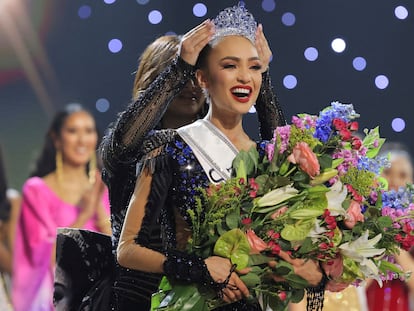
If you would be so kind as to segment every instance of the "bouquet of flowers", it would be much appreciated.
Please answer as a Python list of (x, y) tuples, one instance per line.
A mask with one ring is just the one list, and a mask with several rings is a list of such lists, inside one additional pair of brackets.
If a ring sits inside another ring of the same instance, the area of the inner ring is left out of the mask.
[[(381, 285), (384, 280), (408, 277), (393, 260), (393, 255), (398, 253), (400, 248), (408, 250), (414, 243), (414, 206), (413, 202), (414, 186), (399, 192), (387, 192), (387, 182), (380, 176), (381, 170), (389, 164), (388, 158), (376, 156), (385, 139), (380, 138), (378, 128), (364, 131), (363, 137), (357, 136), (358, 124), (355, 120), (359, 117), (352, 105), (334, 102), (317, 115), (301, 114), (293, 117), (291, 124), (276, 129), (272, 140), (261, 144), (259, 148), (240, 152), (233, 162), (234, 176), (219, 184), (212, 184), (206, 189), (201, 189), (196, 208), (188, 211), (192, 222), (192, 235), (188, 243), (188, 250), (204, 258), (215, 255), (227, 258), (240, 269), (251, 267), (249, 274), (240, 276), (247, 286), (255, 299), (259, 297), (264, 309), (268, 306), (274, 310), (284, 310), (289, 301), (298, 302), (303, 298), (305, 289), (310, 286), (306, 281), (294, 273), (293, 267), (278, 256), (281, 251), (288, 252), (292, 257), (319, 261), (328, 279), (326, 288), (332, 291), (339, 291), (351, 284), (357, 285), (367, 278), (376, 279)], [(154, 296), (153, 310), (210, 310), (224, 303), (213, 293), (193, 285), (170, 284), (165, 278), (160, 287), (161, 291)], [(280, 283), (271, 278), (272, 273), (282, 277)], [(276, 266), (269, 265), (269, 261), (278, 261)]]

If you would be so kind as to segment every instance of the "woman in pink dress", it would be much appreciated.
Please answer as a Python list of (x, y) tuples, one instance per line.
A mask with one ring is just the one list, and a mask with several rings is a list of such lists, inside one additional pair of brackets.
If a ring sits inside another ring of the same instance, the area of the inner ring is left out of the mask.
[(21, 213), (18, 222), (15, 241), (12, 282), (12, 299), (15, 311), (54, 311), (53, 302), (55, 259), (55, 248), (57, 229), (61, 227), (81, 228), (110, 234), (109, 203), (107, 190), (101, 180), (99, 171), (96, 165), (96, 152), (98, 137), (95, 121), (92, 115), (80, 106), (72, 104), (56, 115), (46, 136), (46, 141), (41, 155), (31, 176), (23, 185)]

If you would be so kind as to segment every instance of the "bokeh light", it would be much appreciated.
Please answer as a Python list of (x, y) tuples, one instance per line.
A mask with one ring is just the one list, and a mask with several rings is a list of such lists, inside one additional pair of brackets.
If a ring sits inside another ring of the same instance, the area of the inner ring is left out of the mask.
[(408, 16), (408, 10), (403, 6), (399, 6), (395, 8), (394, 13), (397, 18), (402, 20), (407, 18)]
[(346, 43), (344, 39), (340, 38), (336, 38), (331, 42), (331, 46), (334, 52), (338, 53), (342, 53), (346, 48)]
[(391, 125), (393, 130), (396, 132), (402, 132), (405, 128), (405, 121), (401, 118), (394, 118), (392, 121)]
[(362, 71), (366, 68), (366, 60), (362, 57), (355, 57), (353, 60), (353, 66), (355, 70)]
[(296, 20), (296, 18), (294, 14), (290, 12), (289, 12), (282, 14), (282, 23), (286, 26), (293, 26), (295, 24)]
[(263, 10), (267, 12), (271, 12), (275, 10), (276, 6), (276, 4), (275, 0), (263, 0), (261, 5)]
[(95, 105), (97, 110), (98, 111), (102, 113), (103, 113), (109, 110), (110, 106), (110, 102), (105, 98), (100, 98), (96, 101)]
[(121, 51), (123, 46), (121, 40), (117, 39), (111, 39), (108, 44), (108, 49), (113, 53), (117, 53)]
[(297, 85), (297, 78), (293, 75), (286, 75), (283, 80), (283, 85), (288, 89), (294, 89)]
[(159, 24), (162, 20), (163, 17), (160, 11), (156, 10), (152, 10), (148, 15), (148, 21), (152, 24)]
[(198, 3), (193, 6), (193, 12), (194, 16), (198, 17), (202, 17), (206, 15), (207, 13), (207, 7), (202, 3)]
[(116, 2), (116, 0), (104, 0), (104, 3), (108, 4), (112, 4)]
[(305, 59), (307, 59), (309, 61), (313, 61), (317, 60), (318, 56), (318, 50), (314, 47), (309, 47), (305, 49), (304, 53)]
[(137, 3), (141, 5), (145, 5), (149, 3), (149, 0), (137, 0)]
[(86, 5), (82, 5), (79, 9), (78, 12), (78, 16), (82, 19), (86, 19), (90, 17), (92, 11), (90, 6)]
[(389, 84), (389, 80), (387, 76), (383, 75), (378, 75), (375, 79), (375, 84), (378, 89), (383, 89), (387, 88)]

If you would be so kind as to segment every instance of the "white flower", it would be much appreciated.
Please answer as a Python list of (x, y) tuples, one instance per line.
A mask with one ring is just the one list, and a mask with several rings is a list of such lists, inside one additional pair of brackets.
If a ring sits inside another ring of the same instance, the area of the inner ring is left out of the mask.
[(261, 207), (270, 206), (274, 206), (298, 194), (299, 191), (290, 185), (285, 186), (280, 188), (277, 188), (267, 193), (257, 201), (257, 206)]
[(343, 201), (345, 200), (348, 192), (345, 186), (344, 188), (342, 182), (338, 180), (334, 185), (330, 187), (330, 191), (327, 192), (326, 195), (328, 202), (328, 207), (327, 207), (330, 212), (331, 217), (332, 216), (345, 215), (346, 213), (345, 209), (342, 206)]
[(320, 238), (324, 237), (323, 233), (327, 232), (327, 229), (323, 227), (320, 226), (321, 220), (316, 219), (314, 226), (311, 231), (310, 231), (308, 236), (312, 239), (312, 242), (316, 243)]
[(368, 239), (369, 232), (368, 230), (360, 237), (354, 241), (345, 243), (339, 246), (341, 254), (353, 260), (359, 264), (362, 273), (367, 277), (376, 279), (377, 281), (379, 280), (378, 273), (378, 268), (374, 262), (371, 258), (378, 256), (384, 253), (385, 248), (378, 249), (374, 247), (383, 236), (380, 234), (371, 239)]

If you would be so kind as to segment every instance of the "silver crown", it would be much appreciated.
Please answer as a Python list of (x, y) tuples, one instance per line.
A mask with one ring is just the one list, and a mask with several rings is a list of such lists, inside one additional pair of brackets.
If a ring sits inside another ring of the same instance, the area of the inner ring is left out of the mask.
[(221, 11), (213, 20), (215, 27), (215, 32), (209, 44), (213, 45), (221, 38), (226, 36), (235, 35), (239, 35), (244, 37), (250, 40), (254, 45), (257, 27), (257, 24), (253, 16), (244, 6), (244, 2), (239, 2), (239, 4), (232, 7), (227, 8)]

